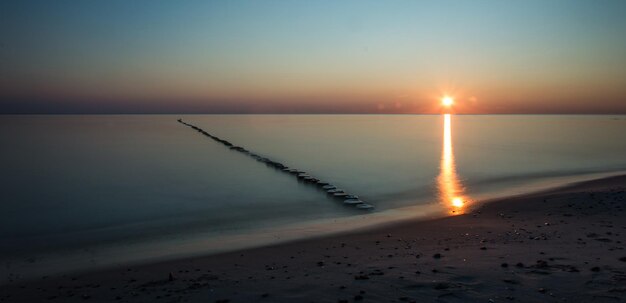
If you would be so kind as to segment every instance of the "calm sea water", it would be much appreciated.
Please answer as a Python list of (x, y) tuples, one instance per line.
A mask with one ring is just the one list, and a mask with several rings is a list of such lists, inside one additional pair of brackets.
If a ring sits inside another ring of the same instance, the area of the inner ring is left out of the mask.
[[(2, 194), (0, 205), (0, 259), (7, 273), (3, 280), (50, 272), (63, 263), (65, 269), (72, 269), (225, 250), (314, 235), (401, 218), (408, 213), (412, 216), (434, 216), (464, 210), (480, 198), (513, 189), (528, 190), (539, 181), (557, 177), (626, 170), (626, 116), (572, 116), (484, 115), (447, 117), (432, 115), (160, 115), (104, 115), (100, 116), (0, 116), (0, 155)], [(321, 191), (226, 147), (176, 122), (181, 118), (235, 144), (331, 182), (376, 206), (373, 212), (357, 211), (329, 198)]]

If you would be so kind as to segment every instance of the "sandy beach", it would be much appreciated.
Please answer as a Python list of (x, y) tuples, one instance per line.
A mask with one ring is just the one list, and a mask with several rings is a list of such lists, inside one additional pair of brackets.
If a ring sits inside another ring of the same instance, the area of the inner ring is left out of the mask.
[(264, 302), (617, 302), (626, 299), (626, 253), (624, 246), (626, 227), (626, 175), (575, 184), (547, 191), (492, 201), (467, 214), (420, 222), (408, 222), (322, 238), (311, 239), (230, 253), (119, 268), (102, 271), (46, 277), (30, 281), (14, 282), (0, 287), (0, 301), (7, 302)]

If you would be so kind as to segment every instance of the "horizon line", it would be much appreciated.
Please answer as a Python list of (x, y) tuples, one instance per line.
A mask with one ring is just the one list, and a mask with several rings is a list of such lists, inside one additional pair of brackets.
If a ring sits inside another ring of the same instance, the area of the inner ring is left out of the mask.
[(448, 112), (436, 113), (283, 113), (285, 112), (277, 113), (234, 113), (230, 112), (202, 113), (176, 112), (178, 113), (148, 112), (104, 112), (100, 113), (86, 112), (69, 112), (65, 113), (61, 112), (53, 113), (33, 113), (25, 112), (21, 113), (0, 113), (0, 116), (34, 115), (106, 115), (400, 115), (404, 116), (409, 115), (432, 115), (434, 116), (446, 114), (450, 114), (462, 116), (498, 115), (561, 115), (582, 116), (603, 115), (607, 116), (614, 115), (626, 115), (626, 112), (610, 113), (537, 113), (452, 113)]

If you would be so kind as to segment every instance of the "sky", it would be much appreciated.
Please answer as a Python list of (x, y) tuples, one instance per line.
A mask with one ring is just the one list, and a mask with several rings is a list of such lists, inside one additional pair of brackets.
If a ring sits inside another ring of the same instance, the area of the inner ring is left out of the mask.
[(381, 113), (426, 114), (441, 111), (438, 100), (444, 95), (454, 96), (456, 113), (603, 113), (626, 114), (626, 1), (399, 1), (172, 1), (150, 0), (120, 1), (67, 0), (41, 1), (0, 1), (0, 113)]

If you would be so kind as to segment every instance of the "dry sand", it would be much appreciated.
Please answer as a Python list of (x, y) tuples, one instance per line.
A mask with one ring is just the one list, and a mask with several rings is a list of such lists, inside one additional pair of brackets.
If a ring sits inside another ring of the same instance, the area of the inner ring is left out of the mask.
[(27, 282), (16, 282), (0, 287), (0, 302), (620, 302), (626, 300), (626, 186), (626, 175), (587, 182), (544, 192), (493, 201), (468, 214), (427, 221), (402, 223), (353, 233), (313, 239), (230, 253), (80, 274), (49, 277)]

